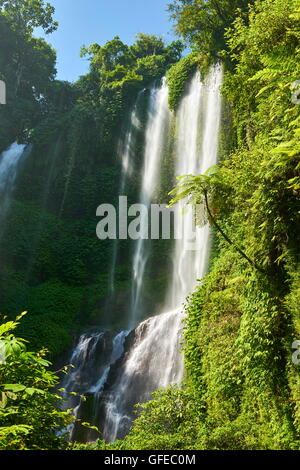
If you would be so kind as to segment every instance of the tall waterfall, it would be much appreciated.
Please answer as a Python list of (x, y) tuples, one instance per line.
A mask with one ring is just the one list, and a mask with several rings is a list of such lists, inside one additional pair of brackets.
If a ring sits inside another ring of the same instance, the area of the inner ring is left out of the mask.
[[(68, 386), (92, 399), (93, 407), (82, 405), (77, 411), (77, 416), (98, 425), (102, 432), (103, 438), (107, 441), (123, 438), (129, 430), (134, 417), (133, 410), (136, 403), (147, 401), (154, 390), (171, 384), (180, 383), (184, 372), (183, 359), (180, 349), (183, 303), (186, 297), (194, 288), (198, 279), (205, 274), (209, 250), (209, 228), (197, 228), (197, 249), (191, 252), (187, 239), (179, 239), (174, 242), (173, 268), (170, 274), (169, 287), (162, 312), (151, 312), (153, 316), (142, 322), (129, 333), (125, 332), (122, 337), (123, 354), (118, 344), (118, 359), (113, 364), (114, 350), (113, 339), (109, 340), (108, 353), (103, 355), (103, 362), (108, 355), (107, 367), (100, 366), (94, 367), (92, 384), (88, 372), (96, 350), (94, 340), (88, 341), (87, 336), (82, 336), (77, 347), (77, 352), (84, 346), (84, 360), (77, 354), (73, 378), (77, 375), (76, 384), (86, 382), (85, 386)], [(211, 165), (217, 162), (218, 141), (221, 111), (220, 87), (222, 79), (222, 67), (214, 66), (205, 80), (201, 80), (200, 74), (196, 73), (190, 82), (182, 99), (175, 117), (175, 176), (188, 173), (193, 174), (203, 172)], [(168, 122), (171, 118), (168, 108), (168, 90), (165, 82), (159, 90), (152, 89), (147, 128), (140, 202), (148, 206), (151, 202), (159, 176), (162, 147)], [(145, 268), (151, 247), (146, 240), (137, 240), (132, 262), (134, 275), (132, 293), (130, 327), (135, 326), (139, 313)], [(84, 440), (91, 440), (96, 436), (88, 433), (84, 435)], [(89, 377), (89, 380), (81, 380), (81, 377)], [(75, 433), (73, 437), (83, 437)]]
[[(163, 152), (163, 145), (170, 117), (168, 105), (168, 89), (164, 78), (161, 88), (152, 88), (151, 91), (145, 142), (144, 163), (142, 174), (142, 183), (139, 201), (145, 208), (149, 208), (159, 180), (160, 165)], [(137, 241), (133, 259), (133, 269), (129, 327), (132, 328), (136, 326), (137, 322), (140, 318), (141, 302), (141, 292), (143, 284), (146, 264), (149, 256), (151, 243), (143, 238), (141, 238)], [(141, 212), (141, 227), (148, 227), (148, 212)]]
[[(220, 89), (222, 78), (221, 66), (217, 65), (211, 69), (205, 83), (201, 81), (199, 71), (193, 77), (186, 94), (183, 98), (178, 110), (177, 119), (176, 164), (175, 172), (177, 176), (191, 174), (202, 174), (212, 165), (217, 163), (218, 140), (221, 111), (221, 102)], [(173, 270), (165, 309), (175, 309), (179, 307), (189, 293), (193, 291), (197, 280), (202, 278), (206, 271), (209, 252), (209, 227), (196, 227), (197, 245), (194, 250), (190, 250), (190, 241), (185, 237), (176, 241), (173, 260)], [(190, 210), (186, 215), (185, 222), (189, 227), (193, 225), (193, 214)], [(184, 203), (178, 205), (182, 207)]]
[[(136, 140), (136, 133), (140, 126), (139, 111), (139, 106), (142, 95), (142, 91), (138, 95), (136, 102), (130, 114), (129, 125), (125, 134), (125, 138), (120, 140), (118, 152), (121, 162), (121, 176), (119, 190), (119, 194), (123, 195), (126, 189), (128, 183), (128, 179), (132, 176), (133, 168), (134, 151)], [(113, 250), (109, 281), (109, 285), (108, 306), (110, 305), (115, 291), (115, 280), (116, 268), (119, 244), (119, 240), (115, 239), (113, 246)]]
[(0, 155), (0, 238), (3, 231), (3, 227), (6, 215), (8, 211), (15, 182), (16, 179), (18, 166), (23, 155), (25, 149), (25, 145), (13, 143), (9, 148)]

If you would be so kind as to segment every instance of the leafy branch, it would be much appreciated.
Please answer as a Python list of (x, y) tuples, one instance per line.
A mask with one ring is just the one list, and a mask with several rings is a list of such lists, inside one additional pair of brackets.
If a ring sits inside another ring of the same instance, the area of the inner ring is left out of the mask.
[(214, 165), (209, 168), (205, 174), (199, 175), (185, 175), (178, 177), (179, 182), (175, 188), (169, 193), (174, 198), (169, 202), (169, 207), (181, 200), (187, 199), (187, 203), (197, 207), (202, 215), (201, 221), (196, 217), (198, 225), (202, 226), (208, 223), (214, 226), (226, 242), (230, 245), (254, 268), (263, 273), (265, 271), (238, 246), (231, 239), (223, 230), (217, 221), (217, 217), (225, 203), (226, 195), (228, 192), (225, 184), (220, 177), (220, 171), (218, 165)]

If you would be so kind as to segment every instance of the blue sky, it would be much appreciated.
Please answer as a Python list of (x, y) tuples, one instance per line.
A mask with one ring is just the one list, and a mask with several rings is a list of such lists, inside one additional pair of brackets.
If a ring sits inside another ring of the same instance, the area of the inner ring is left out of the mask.
[(56, 8), (55, 18), (59, 23), (59, 30), (50, 35), (44, 36), (40, 30), (36, 31), (36, 36), (43, 36), (57, 50), (57, 67), (59, 79), (72, 81), (88, 71), (88, 62), (78, 56), (82, 45), (86, 46), (96, 42), (102, 45), (107, 41), (118, 35), (124, 43), (130, 44), (134, 41), (136, 33), (141, 32), (163, 36), (167, 43), (175, 39), (172, 30), (172, 24), (169, 20), (169, 14), (166, 10), (169, 0), (47, 0)]

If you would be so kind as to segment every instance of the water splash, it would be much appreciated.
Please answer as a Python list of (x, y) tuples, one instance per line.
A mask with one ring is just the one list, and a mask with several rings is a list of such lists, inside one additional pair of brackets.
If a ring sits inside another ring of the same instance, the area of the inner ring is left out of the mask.
[[(82, 395), (94, 395), (94, 401), (93, 414), (97, 415), (97, 404), (104, 386), (107, 380), (111, 367), (121, 356), (123, 352), (125, 339), (129, 331), (122, 331), (118, 333), (117, 332), (88, 332), (81, 335), (76, 346), (73, 351), (69, 362), (71, 366), (69, 373), (62, 382), (64, 405), (64, 409), (73, 408), (73, 415), (77, 418), (84, 403), (82, 400)], [(77, 430), (76, 425), (71, 425), (68, 429), (71, 439), (76, 435)]]

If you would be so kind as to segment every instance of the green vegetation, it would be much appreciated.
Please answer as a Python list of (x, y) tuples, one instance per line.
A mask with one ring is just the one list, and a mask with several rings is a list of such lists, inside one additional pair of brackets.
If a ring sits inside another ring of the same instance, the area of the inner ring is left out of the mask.
[(214, 59), (219, 58), (222, 50), (227, 48), (224, 32), (241, 14), (246, 17), (249, 5), (253, 4), (255, 0), (174, 0), (169, 5), (169, 10), (171, 14), (171, 18), (176, 22), (175, 28), (177, 32), (185, 38), (196, 51), (200, 51), (203, 56), (208, 56)]
[[(240, 10), (230, 28), (223, 27), (222, 34), (227, 46), (217, 53), (226, 57), (227, 66), (223, 90), (224, 98), (231, 109), (234, 133), (232, 148), (224, 155), (218, 170), (212, 168), (207, 175), (183, 177), (172, 194), (178, 198), (186, 196), (206, 207), (207, 220), (217, 227), (216, 236), (217, 245), (209, 273), (187, 301), (187, 318), (185, 324), (185, 347), (186, 378), (182, 388), (173, 388), (155, 393), (153, 400), (143, 406), (132, 430), (125, 440), (106, 447), (100, 440), (91, 448), (128, 449), (275, 449), (300, 449), (299, 394), (300, 386), (298, 365), (292, 363), (292, 342), (300, 337), (299, 320), (299, 245), (300, 221), (299, 176), (299, 106), (292, 102), (292, 83), (300, 76), (299, 63), (299, 2), (295, 1), (287, 3), (283, 0), (257, 0), (247, 16)], [(195, 10), (202, 2), (179, 2), (184, 10), (178, 10), (178, 28), (187, 23), (196, 25), (193, 40), (206, 38), (199, 24), (201, 17)], [(207, 45), (211, 46), (212, 36), (208, 36)], [(217, 4), (226, 6), (228, 2), (210, 2)], [(224, 232), (231, 242), (224, 238)]]
[[(100, 248), (95, 237), (95, 210), (99, 203), (116, 200), (120, 170), (116, 144), (138, 92), (166, 73), (170, 90), (170, 107), (175, 110), (191, 72), (198, 66), (205, 72), (209, 63), (223, 59), (225, 71), (223, 90), (224, 104), (221, 162), (206, 175), (183, 177), (172, 195), (178, 198), (186, 196), (204, 205), (206, 218), (215, 228), (215, 244), (209, 272), (186, 302), (185, 345), (186, 376), (183, 386), (155, 392), (152, 400), (138, 409), (138, 417), (131, 432), (124, 440), (108, 445), (100, 441), (74, 447), (82, 449), (300, 449), (300, 366), (292, 363), (292, 342), (300, 338), (300, 143), (300, 106), (292, 99), (293, 82), (300, 79), (300, 0), (174, 0), (169, 7), (178, 31), (191, 47), (192, 53), (180, 60), (182, 45), (178, 40), (168, 46), (159, 38), (141, 33), (133, 45), (127, 47), (117, 36), (102, 47), (95, 44), (81, 51), (90, 58), (90, 72), (73, 84), (55, 81), (55, 53), (45, 42), (32, 36), (33, 27), (42, 26), (47, 33), (56, 29), (52, 9), (41, 1), (0, 1), (0, 37), (3, 44), (0, 55), (0, 78), (9, 84), (8, 97), (12, 105), (1, 109), (0, 149), (4, 148), (18, 136), (34, 144), (18, 182), (15, 197), (1, 241), (1, 311), (11, 318), (25, 309), (30, 312), (21, 323), (7, 322), (0, 326), (0, 339), (5, 347), (6, 363), (0, 363), (0, 446), (7, 449), (65, 448), (66, 442), (54, 433), (71, 422), (70, 414), (54, 409), (58, 397), (50, 391), (57, 379), (49, 370), (43, 353), (25, 352), (25, 343), (11, 334), (12, 328), (30, 342), (34, 351), (46, 346), (54, 359), (71, 343), (73, 334), (84, 326), (103, 320), (107, 293), (108, 264), (111, 257), (111, 246), (103, 243)], [(128, 243), (124, 242), (117, 272), (118, 291), (123, 295), (128, 287)], [(136, 161), (129, 197), (133, 200), (137, 191), (142, 147), (138, 137)], [(167, 273), (155, 271), (156, 279), (149, 283), (149, 297)], [(141, 120), (145, 119), (146, 92), (141, 107)], [(23, 8), (21, 26), (18, 13)]]
[(33, 29), (39, 25), (47, 34), (58, 28), (52, 17), (54, 10), (49, 4), (45, 4), (44, 0), (8, 0), (0, 0), (0, 37), (1, 43), (0, 66), (0, 78), (6, 82), (7, 88), (7, 105), (0, 108), (0, 118), (1, 122), (0, 133), (0, 150), (2, 151), (18, 137), (26, 138), (27, 131), (38, 123), (43, 113), (42, 102), (38, 97), (45, 97), (52, 87), (55, 75), (55, 51), (42, 39), (38, 39), (32, 36)]
[(199, 62), (199, 60), (195, 54), (191, 54), (185, 57), (184, 57), (170, 68), (167, 74), (167, 81), (169, 88), (169, 102), (170, 108), (174, 110), (178, 104), (182, 96), (185, 89), (186, 84), (191, 75), (195, 70)]
[(24, 314), (18, 317), (16, 321), (2, 322), (0, 328), (0, 450), (14, 450), (59, 449), (66, 448), (67, 441), (63, 434), (57, 436), (58, 432), (72, 423), (74, 419), (69, 411), (60, 411), (57, 406), (61, 398), (57, 393), (52, 392), (54, 386), (58, 384), (58, 377), (49, 370), (50, 363), (45, 358), (45, 351), (40, 351), (36, 353), (27, 352), (24, 340), (16, 337), (13, 333), (17, 326), (19, 321)]

